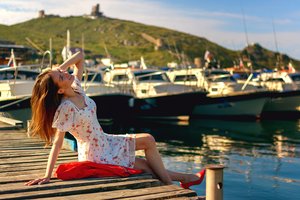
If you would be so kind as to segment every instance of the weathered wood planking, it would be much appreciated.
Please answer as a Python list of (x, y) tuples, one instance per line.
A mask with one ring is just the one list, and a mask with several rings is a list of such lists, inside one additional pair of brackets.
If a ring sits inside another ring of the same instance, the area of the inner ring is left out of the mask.
[[(72, 199), (76, 200), (87, 199), (168, 199), (172, 198), (181, 199), (199, 199), (194, 191), (190, 190), (186, 190), (176, 185), (172, 185), (164, 186), (158, 179), (153, 179), (151, 175), (145, 174), (123, 178), (99, 178), (85, 179), (66, 181), (62, 181), (55, 178), (52, 178), (50, 183), (42, 185), (28, 186), (24, 186), (25, 182), (44, 175), (50, 148), (44, 148), (43, 143), (37, 139), (28, 138), (25, 130), (13, 130), (10, 125), (7, 130), (1, 122), (0, 125), (0, 199), (38, 199), (42, 198), (47, 199)], [(61, 163), (75, 161), (77, 160), (77, 153), (66, 149), (62, 149), (58, 160), (56, 166)]]
[(0, 116), (0, 121), (11, 125), (14, 126), (21, 127), (19, 128), (23, 127), (23, 122), (19, 120), (14, 119), (2, 116)]

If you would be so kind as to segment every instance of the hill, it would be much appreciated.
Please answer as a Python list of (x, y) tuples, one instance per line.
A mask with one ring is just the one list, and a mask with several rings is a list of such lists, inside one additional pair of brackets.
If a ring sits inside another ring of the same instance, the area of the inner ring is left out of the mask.
[[(49, 49), (49, 40), (51, 37), (54, 56), (54, 62), (61, 62), (61, 58), (60, 54), (63, 47), (66, 43), (66, 32), (69, 28), (71, 35), (71, 47), (82, 47), (82, 39), (84, 36), (84, 47), (87, 57), (105, 57), (110, 53), (115, 63), (127, 62), (133, 60), (139, 60), (142, 55), (148, 65), (164, 66), (169, 62), (175, 61), (176, 62), (183, 61), (193, 63), (196, 57), (203, 59), (206, 50), (209, 50), (220, 64), (225, 67), (231, 67), (234, 60), (237, 64), (240, 57), (246, 60), (250, 58), (253, 63), (254, 68), (259, 68), (267, 66), (275, 66), (277, 58), (279, 54), (268, 50), (257, 44), (248, 47), (240, 51), (234, 51), (225, 48), (204, 38), (164, 28), (146, 25), (134, 22), (104, 17), (96, 19), (92, 19), (84, 17), (70, 17), (48, 16), (50, 17), (34, 19), (21, 23), (10, 26), (0, 25), (0, 40), (9, 40), (21, 45), (32, 45), (24, 38), (28, 38), (41, 48), (45, 50)], [(300, 66), (300, 62), (290, 58), (286, 55), (282, 55), (282, 61), (286, 64), (291, 60), (295, 66)], [(155, 50), (155, 45), (159, 50)], [(180, 54), (185, 56), (177, 56)]]

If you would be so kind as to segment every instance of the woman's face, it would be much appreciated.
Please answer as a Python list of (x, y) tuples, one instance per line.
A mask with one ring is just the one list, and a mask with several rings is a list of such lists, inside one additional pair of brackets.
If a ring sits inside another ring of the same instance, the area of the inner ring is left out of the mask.
[(55, 84), (61, 89), (66, 89), (70, 87), (73, 82), (75, 77), (67, 72), (62, 71), (58, 69), (55, 69), (50, 72), (50, 76), (51, 76)]

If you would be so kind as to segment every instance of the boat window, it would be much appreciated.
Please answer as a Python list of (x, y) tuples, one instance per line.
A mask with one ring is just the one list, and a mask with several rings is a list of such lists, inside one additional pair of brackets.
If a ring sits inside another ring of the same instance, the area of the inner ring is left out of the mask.
[(268, 82), (286, 82), (281, 78), (268, 78), (270, 79), (266, 80)]
[(139, 77), (137, 77), (138, 81), (143, 82), (149, 82), (158, 81), (165, 82), (169, 82), (169, 81), (168, 77), (164, 74), (156, 74), (152, 75)]
[[(38, 72), (32, 71), (25, 71), (19, 70), (17, 74), (17, 79), (26, 80), (35, 80), (36, 78), (39, 74)], [(15, 78), (15, 71), (13, 70), (7, 70), (9, 71), (4, 71), (0, 72), (0, 80), (11, 80)]]
[(10, 71), (3, 71), (1, 74), (1, 80), (9, 80), (14, 79), (15, 75), (14, 77), (14, 72)]
[(114, 75), (113, 80), (113, 81), (117, 82), (122, 81), (128, 81), (129, 79), (127, 75), (125, 74), (122, 74), (118, 75)]
[[(87, 80), (88, 81), (92, 81), (93, 79), (93, 82), (102, 82), (102, 78), (100, 74), (98, 72), (96, 75), (92, 73), (90, 73), (89, 75), (88, 73)], [(84, 76), (83, 80), (85, 80), (85, 75), (86, 77), (85, 73), (83, 76)]]
[(206, 77), (220, 75), (230, 75), (230, 72), (226, 71), (205, 71), (205, 75)]
[(137, 81), (144, 82), (156, 82), (154, 81), (163, 82), (170, 82), (170, 80), (166, 74), (165, 72), (155, 71), (151, 71), (151, 70), (149, 71), (140, 71), (134, 72), (134, 75)]
[(24, 75), (26, 80), (35, 80), (36, 78), (39, 74), (38, 72), (32, 72), (28, 71), (27, 73), (27, 71), (21, 72), (21, 71), (17, 74)]
[(191, 81), (197, 81), (197, 77), (194, 75), (176, 75), (174, 79), (174, 82), (178, 82)]
[(294, 81), (300, 81), (300, 75), (290, 75), (291, 79)]
[(220, 76), (216, 77), (211, 77), (207, 79), (211, 82), (236, 82), (235, 78), (231, 76)]

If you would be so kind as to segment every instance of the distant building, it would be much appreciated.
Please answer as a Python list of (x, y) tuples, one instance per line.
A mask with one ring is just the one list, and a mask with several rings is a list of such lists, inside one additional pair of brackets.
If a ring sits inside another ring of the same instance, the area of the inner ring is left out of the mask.
[(38, 18), (45, 18), (46, 14), (45, 16), (45, 11), (44, 10), (40, 10), (38, 13)]
[(100, 6), (101, 5), (97, 4), (93, 6), (92, 5), (92, 10), (90, 15), (86, 15), (83, 17), (87, 17), (92, 19), (96, 19), (101, 17), (105, 17), (104, 16), (102, 12), (100, 12)]
[(102, 16), (102, 12), (98, 11), (100, 10), (100, 6), (101, 5), (97, 4), (96, 5), (92, 7), (91, 17), (92, 16), (97, 17), (101, 17)]

